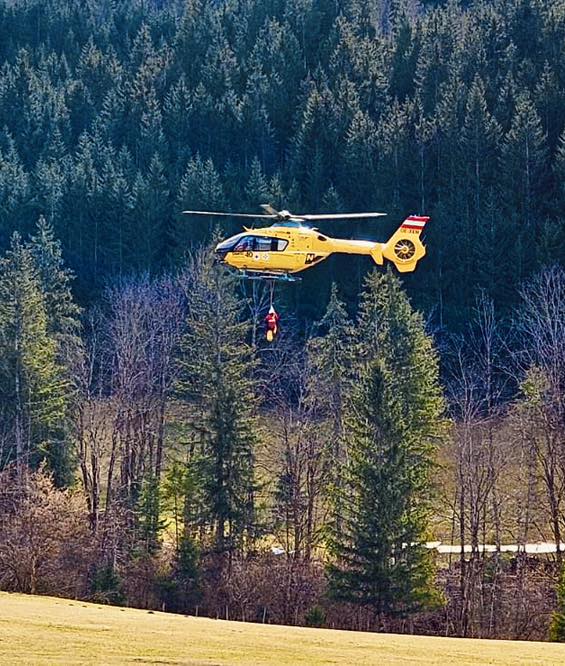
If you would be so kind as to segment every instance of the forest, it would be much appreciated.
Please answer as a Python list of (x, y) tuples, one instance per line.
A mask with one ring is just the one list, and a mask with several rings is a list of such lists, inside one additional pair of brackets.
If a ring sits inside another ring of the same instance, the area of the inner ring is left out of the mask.
[[(565, 582), (561, 551), (545, 558), (502, 552), (502, 545), (564, 540), (565, 464), (565, 185), (565, 3), (561, 0), (497, 0), (418, 2), (414, 0), (92, 0), (0, 1), (0, 588), (248, 621), (466, 636), (563, 640), (565, 636)], [(375, 269), (361, 257), (334, 257), (308, 272), (301, 282), (276, 288), (283, 329), (275, 344), (265, 343), (262, 324), (269, 303), (268, 286), (241, 280), (212, 263), (211, 246), (240, 227), (181, 216), (182, 209), (259, 212), (262, 202), (303, 213), (384, 211), (384, 221), (324, 224), (328, 234), (384, 241), (408, 213), (430, 215), (424, 238), (428, 252), (415, 274), (400, 277), (390, 269)], [(442, 556), (429, 544), (437, 540), (462, 547), (458, 555)]]

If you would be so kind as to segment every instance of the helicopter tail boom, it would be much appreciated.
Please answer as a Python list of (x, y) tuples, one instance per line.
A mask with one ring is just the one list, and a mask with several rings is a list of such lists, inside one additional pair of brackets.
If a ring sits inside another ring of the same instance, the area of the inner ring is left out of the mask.
[(419, 216), (411, 215), (405, 219), (403, 223), (386, 243), (382, 244), (371, 253), (376, 263), (382, 265), (384, 257), (393, 263), (399, 272), (410, 272), (414, 271), (419, 260), (426, 254), (426, 250), (420, 239), (420, 236), (430, 218), (426, 216)]

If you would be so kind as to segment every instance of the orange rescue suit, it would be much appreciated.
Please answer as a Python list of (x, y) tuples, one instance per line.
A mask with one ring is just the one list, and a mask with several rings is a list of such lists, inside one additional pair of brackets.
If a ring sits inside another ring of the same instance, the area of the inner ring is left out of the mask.
[(272, 307), (269, 312), (265, 317), (266, 331), (266, 337), (269, 342), (273, 341), (278, 332), (278, 325), (280, 317)]

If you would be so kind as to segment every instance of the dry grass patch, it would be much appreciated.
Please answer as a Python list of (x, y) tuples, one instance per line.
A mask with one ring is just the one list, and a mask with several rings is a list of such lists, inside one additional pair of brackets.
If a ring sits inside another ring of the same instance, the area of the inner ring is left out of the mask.
[(565, 665), (565, 645), (524, 642), (472, 640), (378, 634), (238, 623), (103, 606), (61, 599), (0, 593), (0, 664), (169, 664), (257, 666), (268, 663), (282, 666), (336, 664), (355, 665), (384, 664), (394, 666), (402, 664), (515, 665)]

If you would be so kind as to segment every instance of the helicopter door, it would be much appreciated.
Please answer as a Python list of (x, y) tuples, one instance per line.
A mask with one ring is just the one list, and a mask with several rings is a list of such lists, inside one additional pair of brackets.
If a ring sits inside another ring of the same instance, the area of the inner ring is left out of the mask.
[(256, 237), (254, 250), (259, 259), (261, 266), (264, 270), (286, 270), (285, 259), (285, 250), (288, 245), (288, 241), (284, 239), (280, 239), (275, 237)]

